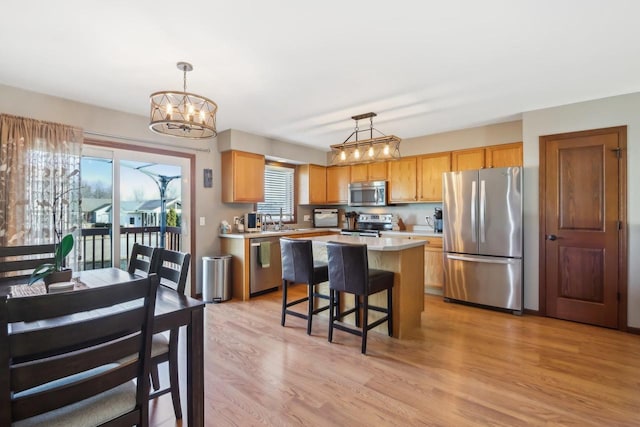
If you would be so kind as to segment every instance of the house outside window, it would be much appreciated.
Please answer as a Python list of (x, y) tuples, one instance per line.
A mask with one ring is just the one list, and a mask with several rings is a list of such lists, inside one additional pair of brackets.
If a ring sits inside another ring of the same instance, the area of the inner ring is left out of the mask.
[(282, 223), (295, 223), (295, 167), (293, 166), (278, 164), (279, 165), (267, 164), (265, 168), (264, 178), (265, 198), (264, 202), (257, 203), (256, 210), (259, 212), (271, 215), (273, 221), (278, 222), (280, 219), (280, 214), (282, 211)]

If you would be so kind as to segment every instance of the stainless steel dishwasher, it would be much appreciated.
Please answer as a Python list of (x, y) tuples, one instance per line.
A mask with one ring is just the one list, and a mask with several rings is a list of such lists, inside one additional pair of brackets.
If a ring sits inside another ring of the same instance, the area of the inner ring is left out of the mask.
[[(281, 267), (280, 236), (272, 236), (270, 237), (254, 238), (250, 239), (250, 275), (249, 279), (250, 283), (250, 294), (256, 294), (279, 287), (282, 279)], [(261, 262), (261, 250), (265, 250), (264, 242), (269, 243), (269, 265), (267, 266)]]

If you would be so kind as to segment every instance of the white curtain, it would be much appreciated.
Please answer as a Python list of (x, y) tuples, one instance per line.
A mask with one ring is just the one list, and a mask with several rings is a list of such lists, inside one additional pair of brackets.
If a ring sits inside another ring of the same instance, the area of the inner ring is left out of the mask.
[[(0, 246), (11, 246), (54, 243), (59, 242), (60, 237), (70, 233), (74, 234), (78, 243), (81, 229), (80, 164), (83, 136), (82, 129), (65, 125), (3, 114), (0, 114)], [(74, 251), (68, 260), (74, 269), (78, 251)]]

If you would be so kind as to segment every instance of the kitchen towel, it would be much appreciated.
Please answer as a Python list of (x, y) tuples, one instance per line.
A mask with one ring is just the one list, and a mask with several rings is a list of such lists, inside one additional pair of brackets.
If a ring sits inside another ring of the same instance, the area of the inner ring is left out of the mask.
[(270, 266), (271, 243), (267, 241), (260, 243), (259, 251), (260, 259), (260, 264), (262, 268), (269, 268)]

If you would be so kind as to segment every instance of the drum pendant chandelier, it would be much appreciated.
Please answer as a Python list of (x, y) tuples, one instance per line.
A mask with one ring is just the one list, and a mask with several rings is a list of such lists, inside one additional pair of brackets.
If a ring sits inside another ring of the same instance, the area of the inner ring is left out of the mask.
[[(355, 121), (355, 129), (351, 134), (342, 144), (330, 145), (332, 154), (331, 165), (344, 165), (373, 162), (374, 161), (399, 159), (400, 155), (399, 145), (401, 141), (399, 137), (392, 135), (387, 136), (373, 127), (373, 117), (377, 117), (376, 113), (371, 112), (350, 117)], [(369, 128), (360, 130), (358, 126), (358, 120), (369, 118), (370, 123)], [(369, 132), (369, 139), (359, 140), (359, 132)], [(374, 137), (374, 130), (382, 136)], [(355, 140), (350, 139), (355, 136)]]
[(177, 62), (177, 68), (183, 72), (183, 91), (164, 91), (156, 92), (150, 95), (150, 121), (149, 128), (159, 134), (192, 139), (203, 139), (217, 136), (216, 121), (217, 104), (209, 99), (186, 91), (186, 73), (193, 70), (192, 64), (184, 62)]

